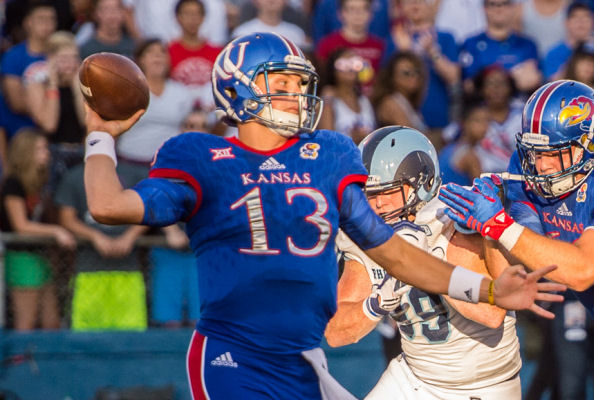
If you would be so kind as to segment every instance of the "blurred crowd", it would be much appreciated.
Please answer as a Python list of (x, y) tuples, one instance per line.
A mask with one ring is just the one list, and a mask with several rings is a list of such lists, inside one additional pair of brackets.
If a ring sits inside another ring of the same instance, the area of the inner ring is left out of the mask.
[[(167, 245), (138, 253), (134, 242), (148, 231), (140, 227), (110, 227), (96, 223), (87, 212), (82, 175), (84, 124), (84, 105), (78, 86), (78, 68), (83, 58), (103, 50), (131, 57), (146, 75), (150, 91), (150, 106), (141, 120), (117, 142), (118, 170), (124, 186), (130, 186), (146, 175), (155, 152), (166, 139), (185, 131), (201, 131), (230, 137), (236, 133), (216, 118), (209, 76), (219, 50), (233, 37), (257, 31), (274, 31), (292, 40), (306, 52), (321, 76), (320, 92), (326, 102), (318, 128), (340, 131), (357, 143), (373, 130), (384, 125), (410, 125), (426, 134), (438, 150), (443, 181), (467, 185), (482, 172), (504, 171), (515, 146), (515, 135), (520, 131), (522, 106), (532, 91), (547, 81), (566, 78), (594, 85), (593, 1), (589, 0), (67, 0), (0, 0), (1, 43), (0, 138), (0, 228), (4, 232), (52, 237), (58, 248), (35, 252), (28, 243), (10, 243), (4, 252), (9, 311), (8, 327), (18, 330), (53, 329), (66, 325), (76, 329), (143, 329), (149, 324), (176, 326), (195, 321), (199, 316), (195, 273), (182, 226), (170, 226), (161, 232)], [(56, 261), (72, 265), (68, 317), (55, 292)], [(127, 309), (131, 315), (123, 323), (104, 309)], [(147, 280), (140, 272), (143, 257), (151, 267)], [(114, 281), (128, 289), (110, 293)], [(92, 300), (85, 298), (89, 291), (102, 292)], [(151, 293), (148, 308), (144, 293)], [(105, 316), (100, 318), (97, 309), (103, 309)]]

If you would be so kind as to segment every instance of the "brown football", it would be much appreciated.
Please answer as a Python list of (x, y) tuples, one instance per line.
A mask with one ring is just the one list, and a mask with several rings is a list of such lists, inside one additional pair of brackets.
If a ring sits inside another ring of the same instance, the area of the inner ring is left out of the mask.
[(113, 53), (103, 52), (91, 55), (84, 59), (79, 70), (80, 89), (89, 107), (99, 114), (104, 120), (123, 120), (129, 118), (137, 111), (148, 107), (150, 95), (147, 81), (143, 73), (137, 65), (127, 57)]

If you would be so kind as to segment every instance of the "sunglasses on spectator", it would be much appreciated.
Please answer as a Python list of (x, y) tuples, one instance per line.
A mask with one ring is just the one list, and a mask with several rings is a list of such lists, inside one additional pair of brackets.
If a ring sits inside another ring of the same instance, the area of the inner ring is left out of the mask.
[(369, 63), (366, 60), (359, 56), (351, 56), (349, 57), (341, 57), (336, 60), (334, 64), (335, 70), (342, 72), (360, 72), (369, 67)]
[(402, 4), (425, 4), (429, 5), (434, 3), (434, 0), (402, 0)]
[(509, 6), (513, 3), (509, 0), (505, 1), (485, 1), (485, 7), (490, 7), (497, 8), (507, 6)]
[(420, 74), (420, 70), (416, 69), (405, 69), (403, 70), (399, 70), (396, 72), (400, 75), (408, 78), (413, 77), (419, 77), (421, 73)]

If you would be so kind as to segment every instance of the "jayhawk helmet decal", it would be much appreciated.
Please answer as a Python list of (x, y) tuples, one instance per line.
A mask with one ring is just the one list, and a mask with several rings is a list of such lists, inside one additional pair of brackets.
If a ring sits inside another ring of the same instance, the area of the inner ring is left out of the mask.
[[(592, 119), (594, 112), (594, 90), (585, 84), (569, 80), (560, 80), (546, 84), (533, 93), (524, 107), (522, 122), (522, 132), (517, 135), (516, 142), (523, 171), (529, 186), (536, 194), (546, 198), (554, 198), (573, 190), (591, 173), (593, 164), (594, 143), (592, 141), (594, 125)], [(537, 171), (537, 160), (545, 155), (558, 157), (562, 168), (558, 171)]]
[(359, 145), (362, 156), (363, 163), (369, 174), (365, 189), (367, 196), (402, 188), (404, 184), (410, 185), (409, 193), (404, 197), (403, 207), (394, 211), (380, 215), (385, 221), (391, 221), (397, 218), (404, 218), (410, 214), (414, 214), (424, 205), (436, 196), (441, 182), (439, 166), (436, 150), (427, 137), (417, 130), (402, 126), (388, 126), (376, 130), (368, 135)]
[[(317, 88), (319, 77), (310, 61), (305, 58), (301, 50), (293, 43), (279, 34), (269, 33), (255, 33), (239, 37), (227, 44), (218, 56), (212, 70), (212, 79), (213, 93), (218, 114), (222, 116), (228, 124), (234, 125), (254, 119), (263, 124), (282, 136), (289, 137), (302, 132), (310, 132), (314, 130), (321, 114), (322, 100), (317, 95)], [(268, 88), (268, 73), (279, 73), (296, 74), (302, 76), (301, 93), (278, 93), (262, 92), (254, 82), (259, 74), (264, 74), (266, 86)], [(299, 112), (295, 114), (272, 109), (272, 100), (279, 96), (294, 98), (299, 106)]]

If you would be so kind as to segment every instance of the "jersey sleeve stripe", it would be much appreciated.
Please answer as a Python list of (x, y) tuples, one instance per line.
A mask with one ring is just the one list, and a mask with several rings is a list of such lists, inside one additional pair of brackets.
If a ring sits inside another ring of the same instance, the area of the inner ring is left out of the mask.
[(342, 202), (344, 189), (351, 183), (359, 183), (364, 185), (367, 179), (367, 175), (363, 174), (352, 174), (354, 175), (349, 175), (344, 178), (339, 184), (338, 189), (338, 208), (340, 209)]
[(532, 203), (525, 201), (519, 201), (519, 203), (527, 205), (529, 207), (538, 215), (538, 212), (536, 208)]
[(191, 175), (183, 170), (167, 168), (157, 168), (149, 171), (149, 177), (154, 178), (162, 178), (177, 179), (181, 179), (186, 182), (195, 190), (196, 194), (196, 203), (191, 213), (186, 220), (190, 219), (195, 215), (199, 208), (201, 204), (202, 200), (202, 190), (200, 185), (196, 179)]

